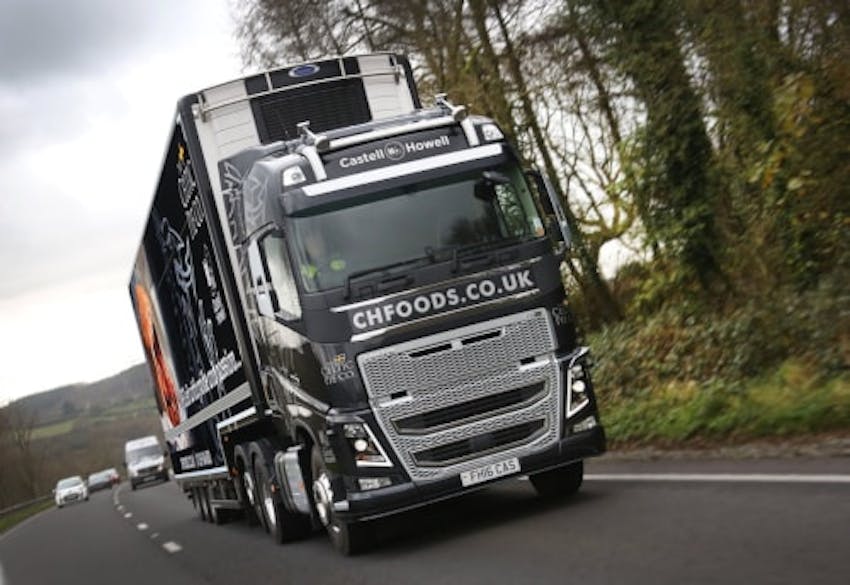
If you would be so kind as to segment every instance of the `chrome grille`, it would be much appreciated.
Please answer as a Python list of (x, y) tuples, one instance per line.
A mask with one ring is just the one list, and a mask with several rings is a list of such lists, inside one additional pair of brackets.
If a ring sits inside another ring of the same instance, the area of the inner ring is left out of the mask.
[(380, 426), (414, 480), (432, 480), (454, 475), (480, 465), (544, 448), (557, 440), (560, 434), (561, 388), (559, 369), (554, 358), (555, 338), (546, 310), (538, 309), (465, 327), (362, 354), (357, 358), (373, 410)]

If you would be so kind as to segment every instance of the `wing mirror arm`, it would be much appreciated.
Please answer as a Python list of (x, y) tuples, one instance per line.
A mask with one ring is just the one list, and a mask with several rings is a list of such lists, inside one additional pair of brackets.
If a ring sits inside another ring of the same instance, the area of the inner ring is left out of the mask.
[(547, 216), (547, 230), (557, 243), (556, 254), (561, 255), (571, 248), (572, 236), (566, 214), (555, 189), (548, 177), (536, 170), (532, 170), (525, 173), (536, 185), (544, 211)]

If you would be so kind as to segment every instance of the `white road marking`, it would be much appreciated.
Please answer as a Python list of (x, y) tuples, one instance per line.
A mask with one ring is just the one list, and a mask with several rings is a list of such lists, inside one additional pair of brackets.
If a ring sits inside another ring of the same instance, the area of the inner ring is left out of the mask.
[(634, 481), (657, 482), (709, 482), (774, 483), (818, 483), (835, 484), (850, 483), (850, 474), (767, 474), (689, 473), (612, 473), (608, 474), (586, 474), (584, 479), (592, 481)]
[(182, 548), (177, 542), (169, 541), (162, 544), (162, 546), (165, 550), (171, 554), (173, 554), (182, 550)]
[(132, 513), (128, 512), (124, 514), (124, 518), (128, 519), (132, 517), (133, 515)]
[(150, 535), (151, 540), (152, 539), (154, 539), (158, 538), (159, 534), (158, 532), (155, 532)]
[(144, 531), (148, 529), (148, 524), (144, 523), (141, 523), (137, 524), (137, 529), (141, 531)]

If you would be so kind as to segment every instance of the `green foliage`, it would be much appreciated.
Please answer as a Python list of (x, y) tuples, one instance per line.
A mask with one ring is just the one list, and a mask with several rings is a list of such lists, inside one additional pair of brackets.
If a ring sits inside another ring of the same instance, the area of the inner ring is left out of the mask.
[(846, 289), (850, 274), (839, 271), (822, 279), (818, 287), (801, 293), (789, 286), (762, 297), (712, 311), (706, 306), (682, 303), (668, 304), (645, 319), (634, 319), (605, 328), (589, 336), (597, 361), (595, 379), (603, 420), (614, 442), (670, 442), (695, 439), (729, 440), (850, 428), (850, 296)]
[(839, 375), (829, 378), (819, 377), (809, 364), (796, 361), (787, 361), (773, 373), (736, 384), (728, 384), (718, 380), (701, 386), (693, 382), (674, 382), (655, 390), (628, 397), (618, 397), (600, 393), (600, 407), (607, 434), (614, 445), (651, 443), (658, 444), (674, 444), (692, 440), (725, 441), (806, 434), (850, 429), (850, 374)]
[(663, 387), (670, 383), (735, 384), (775, 368), (784, 360), (793, 358), (809, 364), (817, 375), (834, 375), (850, 366), (850, 295), (845, 288), (850, 276), (844, 271), (824, 279), (818, 288), (801, 294), (790, 287), (722, 309), (683, 303), (668, 305), (642, 320), (636, 318), (604, 328), (590, 336), (590, 343), (597, 357), (596, 383), (603, 391), (616, 396), (632, 396)]
[(52, 498), (45, 501), (36, 503), (24, 508), (0, 517), (0, 535), (28, 518), (44, 510), (51, 508), (54, 504)]

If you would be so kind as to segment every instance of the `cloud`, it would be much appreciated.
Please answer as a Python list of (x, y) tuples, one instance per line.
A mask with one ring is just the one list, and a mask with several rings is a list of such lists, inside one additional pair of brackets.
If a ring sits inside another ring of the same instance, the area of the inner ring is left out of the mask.
[(10, 366), (0, 378), (0, 404), (7, 398), (57, 385), (108, 375), (143, 359), (126, 286), (160, 168), (177, 98), (190, 92), (239, 76), (238, 49), (233, 39), (226, 0), (0, 0), (0, 275), (0, 354)]
[(179, 42), (181, 24), (190, 24), (192, 13), (184, 2), (167, 2), (163, 0), (14, 0), (4, 0), (0, 5), (0, 85), (25, 85), (44, 80), (60, 81), (76, 75), (87, 75), (109, 69), (110, 64), (120, 62), (154, 44), (165, 43), (175, 36)]

